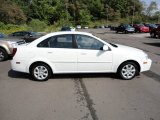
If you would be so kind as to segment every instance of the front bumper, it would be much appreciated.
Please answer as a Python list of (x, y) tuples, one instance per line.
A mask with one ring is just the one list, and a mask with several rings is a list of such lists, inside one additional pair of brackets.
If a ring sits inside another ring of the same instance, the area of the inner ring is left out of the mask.
[(152, 60), (150, 59), (148, 59), (142, 63), (141, 72), (147, 71), (150, 70), (152, 62)]

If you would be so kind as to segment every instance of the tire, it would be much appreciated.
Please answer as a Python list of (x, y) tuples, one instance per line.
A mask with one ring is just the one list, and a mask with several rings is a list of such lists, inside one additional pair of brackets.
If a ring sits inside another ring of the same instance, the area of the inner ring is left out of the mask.
[(121, 65), (120, 66), (118, 70), (118, 74), (122, 79), (126, 80), (130, 80), (134, 78), (139, 72), (138, 73), (138, 68), (136, 64), (132, 62), (126, 62)]
[(129, 32), (126, 30), (123, 32), (126, 34)]
[(47, 65), (43, 63), (37, 63), (34, 65), (33, 66), (31, 69), (31, 74), (34, 79), (34, 80), (39, 81), (47, 81), (51, 76), (51, 72), (52, 74), (50, 67)]
[(153, 32), (150, 33), (151, 38), (156, 38), (156, 34)]
[(7, 53), (4, 49), (0, 48), (0, 62), (6, 60), (8, 58), (8, 54)]

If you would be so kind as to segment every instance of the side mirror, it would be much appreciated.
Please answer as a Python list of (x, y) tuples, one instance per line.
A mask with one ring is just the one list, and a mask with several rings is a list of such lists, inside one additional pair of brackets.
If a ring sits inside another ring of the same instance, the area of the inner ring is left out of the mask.
[(109, 49), (110, 48), (106, 45), (105, 44), (102, 48), (103, 51), (108, 51)]

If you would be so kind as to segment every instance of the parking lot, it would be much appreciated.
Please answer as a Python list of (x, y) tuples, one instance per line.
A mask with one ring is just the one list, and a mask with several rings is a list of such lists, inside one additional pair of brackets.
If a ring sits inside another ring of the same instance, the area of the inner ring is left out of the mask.
[(115, 74), (79, 74), (59, 75), (55, 75), (47, 81), (43, 82), (39, 82), (33, 81), (31, 77), (27, 74), (15, 72), (11, 70), (10, 64), (10, 60), (2, 62), (0, 62), (0, 120), (159, 120), (160, 118), (160, 50), (160, 39), (154, 39), (149, 37), (149, 33), (123, 34), (117, 34), (113, 31), (106, 29), (86, 29), (82, 31), (90, 32), (99, 37), (107, 41), (130, 46), (138, 48), (144, 50), (149, 56), (153, 60), (152, 66), (150, 71), (143, 73), (132, 80), (124, 80), (118, 79)]

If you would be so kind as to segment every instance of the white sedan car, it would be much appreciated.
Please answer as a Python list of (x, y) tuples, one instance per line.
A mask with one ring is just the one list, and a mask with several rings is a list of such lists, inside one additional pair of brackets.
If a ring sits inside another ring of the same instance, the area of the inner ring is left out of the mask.
[(16, 52), (11, 63), (12, 70), (26, 73), (30, 73), (36, 81), (37, 80), (41, 81), (48, 80), (52, 74), (78, 73), (116, 73), (123, 79), (128, 80), (133, 78), (141, 72), (149, 70), (151, 66), (152, 60), (148, 58), (147, 54), (141, 50), (134, 48), (116, 44), (106, 42), (89, 33), (72, 31), (68, 31), (64, 32), (60, 32), (50, 33), (34, 41), (27, 45), (18, 47)]

